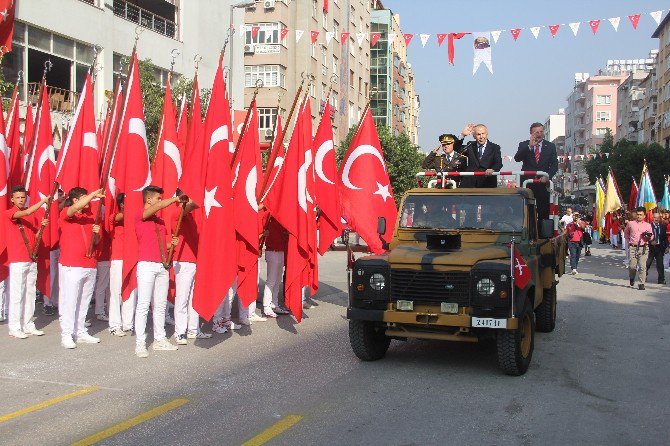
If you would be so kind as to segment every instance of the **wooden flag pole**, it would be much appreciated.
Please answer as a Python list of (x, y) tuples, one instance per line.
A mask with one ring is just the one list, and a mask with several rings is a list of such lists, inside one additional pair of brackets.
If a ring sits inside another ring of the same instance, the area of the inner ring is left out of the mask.
[(121, 81), (119, 78), (116, 85), (111, 102), (108, 106), (106, 121), (108, 119), (109, 128), (104, 129), (102, 153), (102, 162), (100, 166), (99, 176), (102, 175), (102, 171), (107, 160), (107, 156), (109, 152), (110, 140), (115, 128), (116, 122), (113, 120), (116, 115), (117, 107), (119, 106), (117, 98), (121, 88)]
[(263, 85), (263, 81), (259, 78), (256, 82), (256, 84), (250, 104), (250, 105), (247, 111), (244, 124), (236, 145), (234, 154), (231, 162), (231, 166), (234, 166), (239, 152), (239, 148), (243, 137), (247, 130), (250, 118), (252, 107), (256, 99), (258, 93), (260, 89)]
[[(118, 146), (122, 128), (124, 116), (119, 114), (120, 123), (115, 128), (114, 142), (111, 154), (105, 162), (103, 167), (100, 184), (100, 189), (104, 191), (107, 185), (112, 163), (115, 157)], [(136, 54), (137, 43), (141, 32), (136, 29), (136, 34), (135, 43), (131, 55), (127, 70), (126, 79), (129, 79), (132, 69), (132, 62)], [(103, 206), (99, 206), (97, 210), (94, 222), (95, 225), (99, 225), (102, 218), (102, 214)], [(93, 254), (94, 240), (92, 237), (86, 255), (90, 259)], [(129, 92), (128, 89), (129, 85), (127, 83), (123, 92), (121, 104), (125, 104)]]

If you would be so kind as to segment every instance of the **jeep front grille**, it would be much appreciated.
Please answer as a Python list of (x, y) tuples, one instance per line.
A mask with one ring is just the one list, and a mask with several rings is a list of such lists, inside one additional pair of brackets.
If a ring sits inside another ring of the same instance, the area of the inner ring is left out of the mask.
[(448, 272), (401, 269), (391, 269), (391, 295), (393, 300), (411, 300), (420, 303), (424, 302), (429, 303), (445, 302), (456, 303), (460, 306), (468, 306), (470, 302), (469, 297), (469, 282), (470, 274), (466, 272)]

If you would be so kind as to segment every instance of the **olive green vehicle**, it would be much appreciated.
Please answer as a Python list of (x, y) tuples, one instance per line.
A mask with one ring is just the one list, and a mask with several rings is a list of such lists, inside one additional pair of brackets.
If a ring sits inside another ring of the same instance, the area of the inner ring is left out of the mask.
[[(511, 375), (525, 374), (532, 357), (536, 331), (551, 332), (556, 324), (557, 279), (565, 272), (566, 236), (556, 234), (556, 219), (537, 221), (533, 192), (525, 188), (471, 189), (433, 189), (421, 188), (408, 191), (401, 202), (397, 224), (387, 254), (366, 256), (356, 260), (350, 270), (349, 306), (347, 310), (350, 342), (354, 353), (364, 361), (378, 360), (384, 357), (392, 339), (405, 340), (412, 338), (476, 343), (495, 338), (499, 365), (504, 372)], [(519, 264), (513, 268), (511, 245), (525, 261), (530, 272), (530, 281), (521, 289), (513, 277), (519, 275)], [(386, 222), (380, 217), (378, 232), (383, 236), (386, 231)]]

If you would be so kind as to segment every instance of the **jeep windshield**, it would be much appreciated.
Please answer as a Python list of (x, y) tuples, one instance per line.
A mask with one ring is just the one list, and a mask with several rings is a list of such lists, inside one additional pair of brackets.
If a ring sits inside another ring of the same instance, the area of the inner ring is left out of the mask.
[(524, 203), (523, 198), (517, 195), (459, 195), (455, 194), (435, 195), (416, 195), (407, 195), (401, 211), (400, 228), (416, 229), (484, 230), (496, 232), (520, 232), (524, 225)]

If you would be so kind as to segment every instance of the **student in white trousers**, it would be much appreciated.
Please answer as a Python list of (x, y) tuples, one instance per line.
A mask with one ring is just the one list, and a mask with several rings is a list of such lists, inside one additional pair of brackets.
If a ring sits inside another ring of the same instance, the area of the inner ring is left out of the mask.
[(288, 233), (272, 216), (269, 221), (265, 235), (266, 278), (263, 296), (263, 313), (266, 318), (275, 318), (279, 315), (286, 315), (290, 312), (278, 303), (278, 299), (282, 288), (285, 257), (288, 239)]
[[(44, 332), (36, 328), (33, 320), (35, 307), (36, 291), (37, 265), (32, 257), (32, 248), (35, 244), (35, 237), (39, 226), (37, 220), (33, 214), (50, 198), (46, 197), (26, 209), (26, 189), (22, 186), (14, 186), (12, 190), (10, 199), (13, 206), (4, 213), (4, 223), (9, 269), (9, 291), (8, 322), (9, 336), (23, 340), (29, 335), (42, 336)], [(48, 219), (43, 219), (41, 225), (45, 227), (48, 223)]]
[(59, 219), (61, 239), (61, 254), (59, 260), (59, 275), (60, 289), (59, 319), (61, 327), (61, 345), (67, 349), (74, 349), (80, 343), (94, 344), (99, 343), (100, 339), (89, 334), (85, 325), (86, 317), (95, 286), (97, 260), (94, 256), (88, 257), (88, 250), (90, 243), (97, 244), (100, 238), (100, 226), (94, 223), (94, 217), (90, 209), (90, 201), (96, 198), (105, 198), (101, 189), (89, 193), (85, 188), (75, 187), (69, 191), (64, 209), (60, 213)]
[(134, 325), (134, 318), (136, 303), (136, 290), (132, 291), (128, 299), (124, 301), (122, 299), (122, 285), (124, 232), (124, 204), (125, 194), (121, 193), (116, 196), (117, 211), (106, 217), (110, 231), (111, 244), (109, 282), (109, 302), (108, 309), (110, 334), (117, 337), (122, 337), (132, 330)]
[(159, 211), (181, 200), (178, 196), (166, 200), (162, 199), (163, 189), (157, 186), (151, 185), (143, 189), (142, 193), (144, 205), (144, 209), (135, 216), (135, 230), (138, 243), (137, 286), (137, 305), (135, 315), (136, 346), (135, 351), (136, 355), (141, 358), (149, 357), (146, 345), (146, 329), (149, 306), (152, 305), (154, 338), (153, 349), (167, 351), (178, 350), (177, 346), (168, 341), (165, 331), (165, 315), (169, 282), (169, 275), (165, 265), (169, 246), (175, 246), (179, 243), (177, 237), (170, 237), (169, 243), (164, 220), (156, 215)]

